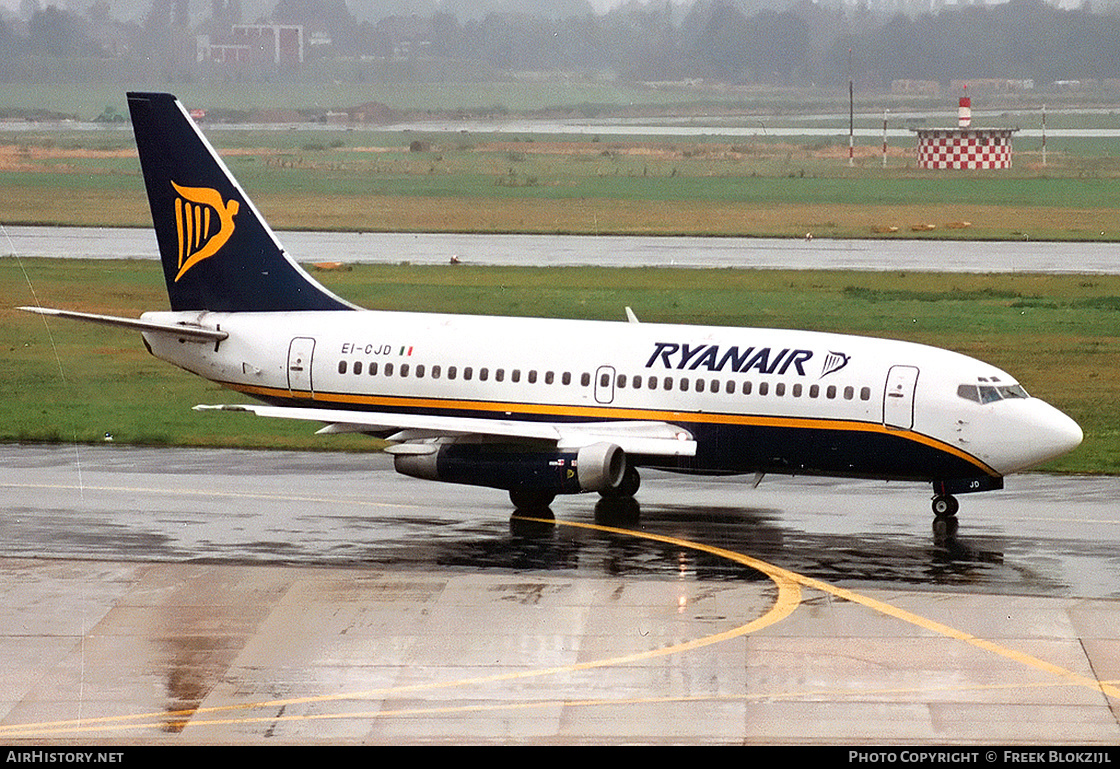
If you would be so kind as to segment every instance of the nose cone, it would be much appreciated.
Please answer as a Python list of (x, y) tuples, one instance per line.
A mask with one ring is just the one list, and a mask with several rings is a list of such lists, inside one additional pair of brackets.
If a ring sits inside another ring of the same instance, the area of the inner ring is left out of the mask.
[(998, 469), (1005, 474), (1033, 467), (1066, 454), (1080, 445), (1083, 439), (1083, 431), (1075, 421), (1061, 411), (1035, 397), (1019, 404), (1024, 407), (1019, 415), (1016, 440), (1002, 440), (1004, 450)]

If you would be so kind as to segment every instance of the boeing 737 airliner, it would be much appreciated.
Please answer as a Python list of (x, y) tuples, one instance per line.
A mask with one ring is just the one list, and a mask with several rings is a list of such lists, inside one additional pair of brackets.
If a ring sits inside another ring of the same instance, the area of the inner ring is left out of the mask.
[(641, 324), (628, 309), (625, 323), (386, 312), (359, 309), (318, 284), (287, 254), (248, 197), (176, 98), (168, 94), (129, 93), (128, 100), (172, 310), (145, 313), (140, 320), (36, 308), (31, 311), (137, 329), (153, 355), (259, 401), (262, 405), (198, 406), (325, 423), (322, 433), (359, 432), (386, 439), (397, 471), (410, 476), (507, 490), (516, 508), (544, 510), (557, 494), (596, 491), (605, 496), (631, 497), (639, 487), (639, 467), (698, 474), (797, 474), (932, 482), (935, 526), (955, 530), (956, 494), (1002, 488), (1004, 475), (1040, 464), (1079, 446), (1083, 432), (1071, 418), (1027, 393), (1009, 373), (955, 352), (904, 342), (807, 331)]

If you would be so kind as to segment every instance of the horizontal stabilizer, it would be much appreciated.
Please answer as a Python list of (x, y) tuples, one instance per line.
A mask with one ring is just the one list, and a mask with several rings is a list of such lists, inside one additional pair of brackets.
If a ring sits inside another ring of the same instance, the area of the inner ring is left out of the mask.
[(199, 341), (222, 341), (229, 337), (227, 332), (195, 325), (159, 323), (145, 320), (38, 307), (23, 306), (16, 309), (45, 316), (61, 318), (146, 332), (166, 333)]

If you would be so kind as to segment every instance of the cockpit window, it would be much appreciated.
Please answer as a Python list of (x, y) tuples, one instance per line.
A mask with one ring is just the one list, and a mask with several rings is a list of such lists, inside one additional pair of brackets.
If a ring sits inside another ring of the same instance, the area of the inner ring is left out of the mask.
[(959, 397), (979, 403), (980, 401), (977, 385), (962, 384), (958, 386), (957, 393)]
[(1013, 385), (962, 384), (957, 387), (957, 395), (962, 398), (979, 403), (985, 404), (1004, 399), (1029, 398), (1028, 394), (1022, 386), (1017, 384)]
[(980, 385), (979, 388), (980, 399), (981, 403), (989, 403), (1000, 400), (1001, 397), (996, 387), (988, 385)]

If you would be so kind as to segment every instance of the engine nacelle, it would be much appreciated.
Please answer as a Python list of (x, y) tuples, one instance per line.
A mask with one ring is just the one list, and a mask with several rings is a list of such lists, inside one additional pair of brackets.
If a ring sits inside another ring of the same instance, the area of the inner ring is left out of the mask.
[(625, 452), (616, 445), (603, 442), (584, 447), (576, 451), (539, 450), (520, 444), (491, 444), (455, 443), (442, 445), (434, 452), (422, 454), (400, 453), (393, 455), (396, 472), (417, 478), (511, 490), (530, 489), (559, 494), (579, 493), (585, 491), (604, 491), (618, 487), (622, 482), (626, 469)]
[(606, 491), (617, 488), (622, 482), (626, 469), (626, 461), (625, 454), (619, 446), (603, 442), (581, 448), (577, 455), (577, 475), (582, 491)]

